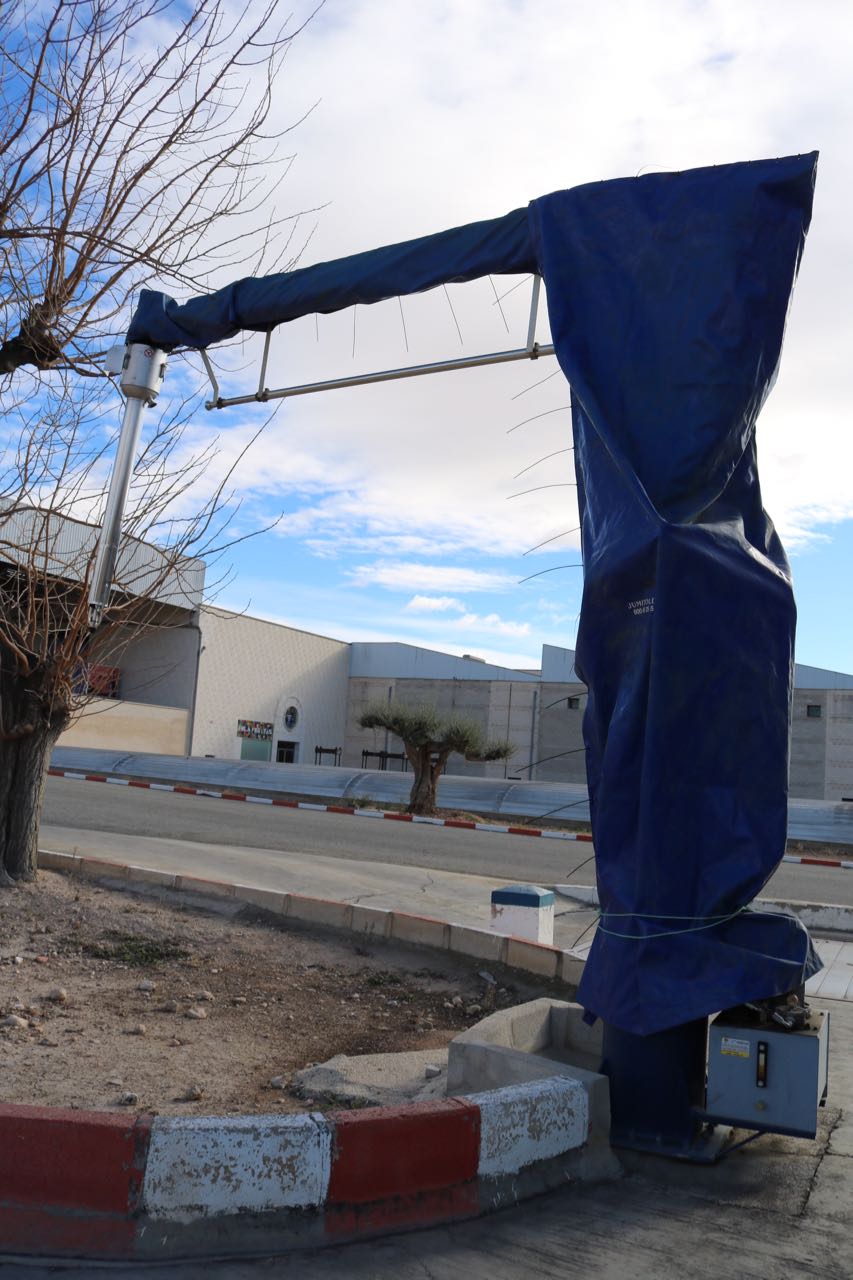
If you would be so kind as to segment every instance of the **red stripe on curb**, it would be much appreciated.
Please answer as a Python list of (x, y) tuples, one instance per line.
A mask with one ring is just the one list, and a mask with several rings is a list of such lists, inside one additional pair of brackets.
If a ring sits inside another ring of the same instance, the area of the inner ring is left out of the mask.
[(542, 834), (541, 830), (530, 828), (514, 827), (510, 826), (507, 830), (508, 835), (509, 834), (531, 836), (541, 836)]
[(197, 788), (176, 784), (173, 787), (174, 792), (182, 794), (197, 795)]
[(384, 1108), (378, 1113), (335, 1112), (327, 1118), (335, 1125), (331, 1173), (327, 1201), (328, 1205), (362, 1205), (388, 1198), (405, 1197), (440, 1191), (474, 1180), (478, 1172), (480, 1133), (480, 1112), (476, 1105), (463, 1100), (455, 1099)]
[(330, 805), (326, 807), (326, 811), (329, 812), (341, 814), (353, 815), (355, 811), (353, 807)]
[(56, 1208), (127, 1214), (135, 1208), (139, 1198), (150, 1131), (150, 1116), (133, 1117), (104, 1113), (0, 1104), (0, 1202), (43, 1209)]
[(815, 858), (804, 856), (799, 858), (799, 862), (803, 864), (824, 866), (839, 867), (843, 866), (841, 860), (834, 860)]
[(223, 792), (220, 797), (221, 799), (236, 801), (245, 801), (246, 798), (245, 794), (235, 793), (229, 793)]
[(100, 782), (106, 782), (106, 777), (103, 775), (89, 774), (85, 774), (85, 780), (89, 781)]
[(293, 800), (289, 800), (277, 798), (273, 798), (272, 805), (279, 807), (298, 808), (298, 802)]
[(150, 789), (150, 783), (146, 781), (130, 780), (128, 786), (133, 787), (144, 789)]
[(406, 813), (388, 812), (386, 811), (383, 816), (387, 820), (411, 822), (413, 815)]
[(416, 1196), (398, 1197), (375, 1204), (355, 1206), (327, 1205), (324, 1214), (324, 1225), (327, 1236), (342, 1240), (361, 1235), (373, 1236), (406, 1229), (431, 1226), (446, 1222), (479, 1216), (482, 1212), (477, 1181), (472, 1181), (438, 1191), (422, 1193)]
[(65, 776), (65, 771), (54, 768), (48, 768), (48, 776)]
[(591, 834), (583, 833), (575, 833), (574, 838), (579, 841), (593, 842), (593, 837)]
[(476, 829), (476, 823), (462, 820), (446, 819), (443, 824), (445, 827), (469, 829)]

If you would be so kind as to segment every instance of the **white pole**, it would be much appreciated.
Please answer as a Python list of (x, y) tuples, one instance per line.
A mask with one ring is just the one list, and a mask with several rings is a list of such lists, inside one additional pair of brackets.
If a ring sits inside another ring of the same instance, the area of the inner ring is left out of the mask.
[(107, 501), (89, 593), (89, 625), (93, 630), (99, 626), (108, 603), (120, 544), (122, 522), (140, 434), (144, 409), (155, 404), (166, 371), (166, 354), (162, 350), (138, 344), (132, 344), (123, 349), (120, 384), (126, 398), (123, 421), (111, 477)]

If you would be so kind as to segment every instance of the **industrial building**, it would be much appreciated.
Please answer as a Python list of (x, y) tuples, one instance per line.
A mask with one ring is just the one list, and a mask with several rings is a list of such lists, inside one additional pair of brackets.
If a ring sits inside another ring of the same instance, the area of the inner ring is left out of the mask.
[[(550, 781), (586, 781), (581, 727), (586, 690), (575, 674), (572, 651), (545, 644), (539, 670), (515, 670), (402, 643), (350, 643), (200, 603), (201, 585), (197, 575), (180, 606), (170, 605), (169, 626), (151, 629), (134, 639), (120, 658), (114, 696), (99, 699), (61, 739), (62, 744), (268, 761), (280, 764), (334, 764), (370, 768), (406, 769), (400, 744), (383, 731), (360, 729), (358, 718), (366, 704), (394, 699), (429, 703), (476, 719), (488, 736), (512, 740), (516, 749), (510, 760), (478, 765), (452, 756), (449, 772)], [(797, 664), (791, 746), (791, 795), (808, 799), (853, 800), (853, 676)]]

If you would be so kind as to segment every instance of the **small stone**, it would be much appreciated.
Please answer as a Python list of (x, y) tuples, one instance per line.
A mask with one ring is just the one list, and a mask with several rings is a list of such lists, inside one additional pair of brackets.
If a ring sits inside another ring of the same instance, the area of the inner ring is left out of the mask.
[(158, 1009), (158, 1011), (166, 1013), (177, 1013), (179, 1010), (179, 1004), (177, 1000), (172, 999), (164, 1002)]
[(120, 1094), (118, 1101), (119, 1105), (128, 1107), (137, 1105), (139, 1101), (138, 1095), (134, 1092), (130, 1091), (125, 1091)]
[(35, 957), (35, 961), (36, 963), (44, 965), (49, 963), (49, 957), (44, 955), (40, 955)]
[(68, 993), (66, 989), (62, 987), (53, 987), (46, 994), (45, 999), (57, 1003), (66, 1003), (68, 1000)]
[(456, 995), (451, 998), (451, 1005), (458, 1008), (463, 1006), (463, 1000), (461, 996)]
[(125, 1034), (137, 1036), (142, 1036), (146, 1034), (146, 1024), (138, 1023), (125, 1028)]
[(204, 1087), (198, 1084), (191, 1084), (185, 1090), (178, 1100), (189, 1102), (200, 1101), (204, 1095)]
[(477, 972), (479, 977), (488, 984), (493, 986), (496, 985), (496, 980), (492, 974), (485, 970)]
[(186, 1018), (197, 1020), (203, 1020), (208, 1018), (208, 1014), (206, 1010), (195, 1006), (188, 1009), (185, 1014)]
[(474, 1015), (479, 1014), (482, 1010), (481, 1005), (475, 1003), (468, 1006), (465, 1010), (466, 1015)]
[(234, 997), (232, 1003), (235, 1005), (245, 1005), (247, 1002), (247, 998), (244, 996), (238, 996)]
[(106, 1084), (115, 1087), (120, 1087), (122, 1083), (122, 1079), (114, 1077), (107, 1079)]
[(426, 1065), (425, 1070), (425, 1079), (434, 1079), (438, 1077), (442, 1074), (442, 1068), (437, 1065)]
[(200, 1001), (207, 1002), (215, 1000), (215, 997), (213, 993), (207, 990), (203, 990), (195, 994), (195, 998)]
[(27, 1028), (29, 1024), (26, 1019), (14, 1014), (9, 1014), (2, 1022), (3, 1026), (16, 1029), (22, 1029)]
[(22, 956), (15, 956), (13, 960), (13, 965), (23, 965), (24, 961)]
[(144, 979), (138, 983), (137, 990), (143, 993), (153, 993), (157, 988), (156, 983), (148, 979)]
[(272, 1078), (269, 1083), (269, 1087), (272, 1089), (281, 1090), (286, 1087), (286, 1078), (280, 1075)]

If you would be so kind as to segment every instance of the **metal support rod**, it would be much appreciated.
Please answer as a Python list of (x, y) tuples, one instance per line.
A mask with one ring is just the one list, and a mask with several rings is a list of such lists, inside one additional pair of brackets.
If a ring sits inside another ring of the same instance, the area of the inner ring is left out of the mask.
[(541, 276), (535, 274), (533, 278), (533, 283), (527, 341), (527, 350), (532, 351), (535, 347), (535, 336), (539, 301), (541, 284)]
[(266, 334), (265, 339), (257, 392), (256, 399), (260, 401), (266, 401), (268, 393), (265, 388), (266, 375), (272, 332), (270, 329)]
[(120, 545), (123, 517), (140, 435), (144, 410), (155, 403), (165, 373), (166, 357), (164, 351), (139, 344), (132, 344), (123, 349), (114, 349), (110, 356), (117, 352), (120, 363), (108, 368), (110, 372), (121, 372), (120, 385), (126, 396), (121, 430), (111, 477), (103, 523), (100, 534), (89, 593), (89, 625), (92, 630), (99, 626), (108, 603)]
[[(281, 399), (323, 391), (346, 388), (462, 369), (479, 367), (555, 355), (553, 344), (539, 345), (534, 343), (533, 347), (405, 367), (373, 373), (264, 391), (263, 400)], [(255, 402), (259, 398), (257, 393), (225, 398), (218, 396), (218, 387), (204, 352), (202, 353), (214, 390), (215, 399), (206, 401), (205, 408), (210, 410)]]

